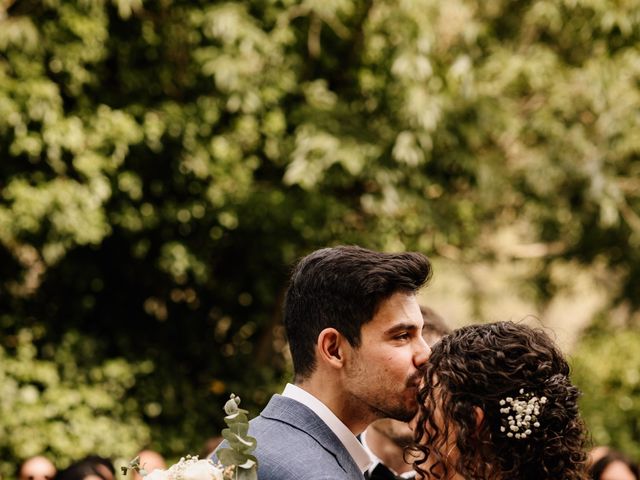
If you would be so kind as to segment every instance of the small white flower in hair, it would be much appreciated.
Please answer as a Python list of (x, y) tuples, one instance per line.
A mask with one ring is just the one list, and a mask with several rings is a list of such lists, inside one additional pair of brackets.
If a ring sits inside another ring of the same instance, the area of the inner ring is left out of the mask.
[(524, 387), (519, 390), (519, 398), (507, 397), (499, 401), (499, 405), (504, 407), (499, 409), (500, 413), (504, 416), (507, 424), (500, 427), (500, 432), (506, 432), (508, 427), (507, 438), (525, 439), (532, 434), (532, 429), (539, 428), (541, 423), (538, 420), (541, 406), (547, 403), (547, 398), (543, 396), (539, 398), (529, 393), (525, 393)]

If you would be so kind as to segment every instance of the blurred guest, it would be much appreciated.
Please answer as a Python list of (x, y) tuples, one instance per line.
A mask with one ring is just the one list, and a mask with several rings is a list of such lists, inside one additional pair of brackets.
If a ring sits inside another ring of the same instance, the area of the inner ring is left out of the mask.
[(373, 463), (363, 476), (368, 480), (382, 480), (398, 478), (412, 478), (416, 475), (411, 464), (406, 462), (404, 454), (405, 448), (410, 445), (414, 435), (406, 423), (390, 419), (379, 419), (370, 424), (360, 437), (364, 447), (369, 453)]
[(451, 329), (440, 315), (431, 308), (421, 304), (420, 309), (424, 320), (423, 337), (429, 346), (432, 346), (444, 336), (451, 333)]
[(19, 474), (18, 476), (19, 480), (50, 480), (55, 476), (56, 468), (50, 460), (43, 456), (34, 456), (24, 461), (19, 470)]
[(96, 455), (90, 455), (84, 458), (84, 460), (87, 464), (92, 466), (98, 476), (105, 480), (115, 480), (115, 468), (111, 460), (107, 458)]
[(611, 451), (610, 447), (601, 445), (600, 446), (596, 446), (591, 449), (588, 454), (588, 461), (589, 465), (593, 465), (599, 460), (609, 453)]
[(617, 451), (609, 450), (606, 454), (592, 464), (590, 471), (592, 480), (640, 480), (640, 470), (637, 464), (633, 462), (625, 455)]
[(70, 465), (65, 469), (60, 471), (55, 475), (54, 480), (115, 480), (115, 469), (111, 461), (107, 458), (96, 455), (90, 455)]
[[(147, 473), (150, 473), (157, 469), (161, 469), (162, 470), (166, 469), (166, 464), (165, 460), (162, 455), (155, 451), (148, 449), (144, 449), (138, 453), (140, 465)], [(133, 480), (141, 480), (142, 476), (137, 472), (133, 472)]]
[[(405, 448), (413, 441), (413, 433), (407, 423), (391, 419), (382, 419), (374, 421), (361, 435), (360, 439), (372, 460), (372, 464), (365, 473), (365, 480), (381, 480), (397, 478), (412, 478), (416, 476), (411, 464), (405, 461)], [(446, 335), (451, 332), (444, 319), (431, 308), (424, 306), (419, 306), (425, 323), (421, 334), (430, 347)]]

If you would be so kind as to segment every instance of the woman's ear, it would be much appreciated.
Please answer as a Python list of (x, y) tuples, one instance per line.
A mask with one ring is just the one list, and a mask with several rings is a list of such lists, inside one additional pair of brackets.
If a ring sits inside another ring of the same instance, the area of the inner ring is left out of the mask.
[(320, 332), (317, 342), (318, 358), (319, 362), (327, 364), (335, 368), (341, 368), (344, 364), (344, 356), (343, 347), (345, 339), (335, 328), (326, 328)]

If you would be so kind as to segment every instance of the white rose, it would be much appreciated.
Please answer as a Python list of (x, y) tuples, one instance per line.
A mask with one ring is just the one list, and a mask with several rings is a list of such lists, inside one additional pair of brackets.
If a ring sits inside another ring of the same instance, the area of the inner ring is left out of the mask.
[(181, 476), (182, 480), (223, 480), (223, 476), (222, 471), (209, 461), (204, 459), (202, 459), (189, 465), (183, 472)]
[(144, 476), (144, 480), (170, 480), (171, 478), (169, 472), (164, 470), (159, 469), (155, 469), (150, 473)]

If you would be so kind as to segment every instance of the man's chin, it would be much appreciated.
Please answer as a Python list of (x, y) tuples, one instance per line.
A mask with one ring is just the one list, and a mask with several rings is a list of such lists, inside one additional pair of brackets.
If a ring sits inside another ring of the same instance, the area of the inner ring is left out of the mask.
[(418, 411), (418, 406), (415, 393), (418, 389), (410, 388), (399, 394), (402, 401), (401, 403), (394, 405), (379, 405), (369, 404), (377, 414), (377, 418), (387, 418), (407, 423), (415, 417)]
[(419, 408), (417, 400), (417, 388), (409, 388), (407, 396), (405, 399), (405, 416), (406, 418), (402, 421), (408, 422), (412, 420), (418, 412)]
[(410, 405), (405, 405), (403, 409), (398, 408), (395, 412), (395, 416), (390, 418), (406, 423), (410, 422), (414, 418), (417, 413), (417, 405), (414, 403)]
[(377, 419), (390, 419), (395, 420), (406, 423), (414, 417), (415, 413), (407, 409), (406, 406), (400, 405), (391, 406), (387, 405), (383, 406), (379, 405), (372, 410), (375, 411)]

